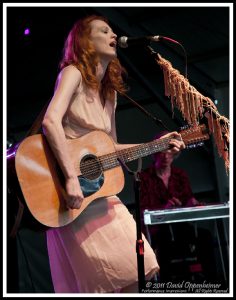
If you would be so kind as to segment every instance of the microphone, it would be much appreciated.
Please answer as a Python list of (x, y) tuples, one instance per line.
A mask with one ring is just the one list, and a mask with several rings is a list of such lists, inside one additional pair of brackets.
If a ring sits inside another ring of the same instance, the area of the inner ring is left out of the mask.
[(137, 45), (145, 45), (149, 42), (151, 41), (156, 42), (160, 41), (163, 38), (160, 36), (153, 36), (135, 37), (129, 37), (123, 36), (118, 39), (118, 46), (122, 48), (127, 48), (128, 46)]

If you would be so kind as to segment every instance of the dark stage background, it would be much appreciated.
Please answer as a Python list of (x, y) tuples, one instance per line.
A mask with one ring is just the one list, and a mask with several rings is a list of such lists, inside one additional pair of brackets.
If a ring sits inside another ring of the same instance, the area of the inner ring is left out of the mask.
[[(156, 7), (147, 7), (143, 6), (129, 7), (102, 6), (92, 7), (7, 7), (6, 13), (7, 21), (7, 98), (7, 147), (14, 145), (23, 139), (37, 116), (45, 104), (52, 96), (65, 39), (74, 22), (81, 17), (92, 14), (103, 14), (109, 19), (111, 27), (118, 36), (133, 36), (158, 35), (167, 36), (180, 42), (186, 50), (189, 82), (201, 93), (214, 101), (220, 114), (229, 118), (229, 67), (231, 63), (229, 53), (230, 37), (230, 20), (229, 7)], [(17, 205), (14, 195), (8, 195), (8, 229), (7, 266), (8, 292), (53, 292), (49, 269), (44, 231), (39, 230), (26, 208), (20, 229), (16, 238), (9, 238), (9, 233), (14, 222)], [(156, 62), (141, 46), (118, 49), (118, 56), (129, 74), (128, 83), (130, 87), (129, 95), (150, 112), (163, 121), (168, 128), (175, 130), (186, 124), (179, 112), (175, 109), (173, 116), (170, 100), (164, 96), (163, 74)], [(207, 203), (223, 203), (229, 201), (229, 178), (226, 173), (223, 160), (218, 155), (214, 140), (210, 139), (202, 147), (184, 151), (174, 163), (187, 171), (196, 198)], [(118, 142), (123, 143), (137, 143), (149, 141), (159, 131), (163, 129), (142, 113), (125, 98), (118, 97), (117, 120)], [(159, 53), (184, 75), (185, 59), (182, 48), (170, 42), (152, 43), (153, 49)], [(134, 212), (134, 195), (132, 177), (125, 172), (126, 184), (119, 196), (129, 209)], [(211, 222), (204, 222), (199, 225), (213, 231)], [(151, 162), (151, 157), (143, 158), (143, 169)], [(23, 35), (26, 28), (30, 29), (30, 35)], [(219, 255), (217, 246), (215, 250), (216, 260)], [(137, 164), (133, 163), (129, 166), (135, 169)], [(223, 244), (226, 254), (228, 248)], [(222, 273), (220, 265), (217, 272)]]

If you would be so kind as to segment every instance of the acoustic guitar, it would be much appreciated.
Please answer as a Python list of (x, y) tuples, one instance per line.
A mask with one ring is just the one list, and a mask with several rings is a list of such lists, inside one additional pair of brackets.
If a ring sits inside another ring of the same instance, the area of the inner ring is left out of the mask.
[[(65, 197), (64, 178), (57, 162), (44, 135), (40, 134), (33, 135), (26, 138), (14, 149), (14, 165), (19, 184), (27, 206), (35, 219), (44, 225), (51, 227), (61, 227), (75, 220), (91, 202), (99, 198), (114, 195), (120, 192), (124, 186), (124, 175), (120, 162), (129, 162), (152, 154), (158, 152), (166, 150), (170, 147), (169, 142), (171, 138), (164, 138), (141, 144), (119, 151), (115, 151), (115, 144), (111, 137), (102, 131), (92, 131), (92, 132), (77, 139), (73, 139), (67, 140), (70, 155), (77, 173), (84, 196), (80, 209), (68, 209), (65, 204)], [(179, 131), (186, 146), (193, 144), (209, 139), (205, 124)]]

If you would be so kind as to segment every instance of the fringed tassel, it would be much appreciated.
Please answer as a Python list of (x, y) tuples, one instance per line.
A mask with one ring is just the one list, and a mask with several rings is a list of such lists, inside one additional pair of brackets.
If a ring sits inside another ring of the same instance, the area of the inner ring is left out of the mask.
[(216, 107), (210, 98), (204, 96), (197, 91), (194, 87), (190, 85), (187, 79), (177, 70), (173, 68), (170, 62), (161, 57), (161, 55), (157, 53), (157, 62), (160, 66), (163, 71), (164, 77), (165, 92), (165, 96), (169, 97), (171, 101), (172, 109), (173, 113), (175, 105), (180, 111), (184, 119), (189, 125), (193, 126), (197, 126), (199, 123), (199, 119), (203, 117), (204, 111), (207, 118), (209, 131), (213, 135), (218, 151), (219, 155), (224, 159), (227, 173), (228, 175), (229, 165), (229, 120), (219, 114)]
[(224, 137), (223, 128), (220, 123), (220, 118), (216, 118), (213, 123), (214, 125), (214, 139), (217, 146), (219, 156), (223, 158), (225, 162), (225, 167), (228, 174), (229, 168), (229, 150), (227, 145), (223, 137)]

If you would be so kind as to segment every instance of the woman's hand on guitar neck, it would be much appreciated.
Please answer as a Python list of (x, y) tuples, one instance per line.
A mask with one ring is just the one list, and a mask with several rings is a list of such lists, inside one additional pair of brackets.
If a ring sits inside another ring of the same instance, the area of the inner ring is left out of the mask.
[(81, 205), (84, 198), (80, 185), (80, 184), (77, 177), (73, 177), (71, 178), (67, 178), (66, 181), (66, 193), (67, 193), (65, 201), (66, 201), (66, 206), (71, 209), (79, 209)]
[(171, 147), (167, 152), (169, 152), (173, 154), (178, 154), (181, 150), (185, 148), (185, 145), (180, 134), (177, 132), (173, 132), (169, 133), (160, 137), (160, 139), (165, 138), (172, 137), (172, 138), (169, 143)]

